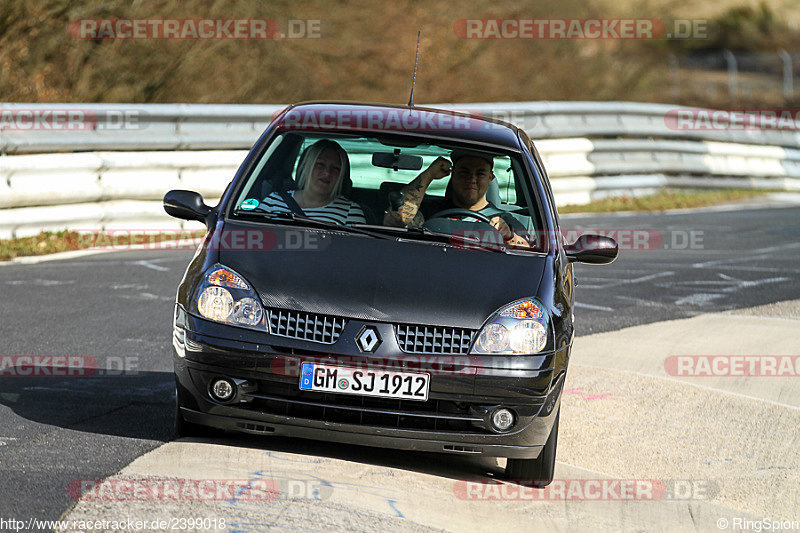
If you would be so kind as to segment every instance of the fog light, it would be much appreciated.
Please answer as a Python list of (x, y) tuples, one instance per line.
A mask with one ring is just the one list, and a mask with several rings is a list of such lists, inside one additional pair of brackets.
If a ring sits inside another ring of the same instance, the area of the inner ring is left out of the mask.
[(234, 386), (228, 379), (217, 379), (212, 382), (211, 390), (211, 394), (213, 398), (219, 401), (228, 401), (233, 397), (235, 390)]
[(514, 414), (510, 410), (503, 408), (493, 411), (491, 422), (495, 429), (499, 431), (505, 431), (509, 429), (514, 423)]

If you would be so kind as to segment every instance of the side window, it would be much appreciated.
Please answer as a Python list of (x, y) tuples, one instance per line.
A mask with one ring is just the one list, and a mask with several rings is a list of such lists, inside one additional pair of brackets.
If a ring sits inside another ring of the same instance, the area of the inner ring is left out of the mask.
[(286, 136), (280, 136), (273, 141), (267, 148), (248, 177), (244, 185), (240, 190), (237, 202), (237, 206), (245, 199), (251, 199), (260, 200), (266, 195), (266, 191), (271, 190), (272, 186), (269, 179), (281, 165), (282, 154), (290, 150), (292, 143)]
[(520, 136), (535, 159), (539, 161), (540, 165), (536, 170), (540, 173), (547, 196), (547, 204), (549, 204), (549, 210), (557, 228), (560, 228), (560, 223), (556, 206), (547, 174), (541, 162), (541, 158), (537, 150), (528, 136), (524, 132), (520, 130)]
[(493, 171), (499, 187), (501, 201), (506, 204), (516, 204), (517, 198), (515, 183), (515, 178), (511, 163), (510, 158), (506, 157), (495, 157)]

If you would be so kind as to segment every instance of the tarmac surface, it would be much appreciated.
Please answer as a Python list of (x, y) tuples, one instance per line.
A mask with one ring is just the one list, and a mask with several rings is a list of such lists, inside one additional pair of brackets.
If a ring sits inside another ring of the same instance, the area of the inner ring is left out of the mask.
[[(697, 337), (691, 356), (800, 356), (799, 320), (762, 316), (750, 311), (743, 315), (711, 314), (577, 338), (564, 396), (555, 481), (548, 488), (521, 490), (518, 484), (497, 481), (505, 461), (501, 459), (449, 457), (317, 443), (298, 444), (290, 439), (228, 438), (174, 441), (148, 453), (96, 488), (66, 518), (72, 520), (94, 520), (105, 517), (145, 520), (193, 517), (222, 520), (234, 530), (474, 531), (496, 531), (498, 516), (509, 530), (555, 529), (561, 531), (611, 530), (684, 531), (719, 531), (723, 519), (734, 528), (734, 520), (790, 522), (800, 520), (800, 433), (800, 361), (791, 375), (756, 377), (730, 375), (673, 377), (664, 362), (675, 354), (687, 354), (686, 336)], [(167, 502), (116, 501), (119, 489), (125, 482), (148, 491), (168, 478), (184, 485), (187, 480), (240, 480), (247, 483), (268, 483), (274, 492), (269, 501), (255, 499), (250, 491), (227, 495), (224, 500)], [(777, 338), (766, 347), (761, 340), (770, 335)], [(800, 312), (800, 301), (785, 303)], [(631, 485), (626, 496), (622, 485)]]
[[(227, 518), (231, 530), (289, 529), (420, 530), (495, 530), (498, 517), (510, 525), (576, 530), (590, 526), (626, 530), (717, 530), (717, 521), (776, 519), (798, 521), (798, 377), (750, 377), (746, 376), (684, 377), (669, 375), (664, 361), (673, 356), (800, 356), (800, 223), (800, 208), (784, 204), (757, 207), (652, 215), (563, 217), (561, 229), (652, 230), (650, 249), (623, 249), (618, 262), (605, 266), (577, 265), (576, 341), (563, 400), (556, 480), (569, 490), (592, 490), (600, 480), (650, 480), (663, 489), (656, 500), (612, 501), (565, 500), (556, 494), (533, 502), (529, 496), (497, 500), (480, 499), (481, 487), (466, 482), (490, 482), (500, 474), (504, 460), (401, 452), (286, 439), (239, 438), (171, 441), (173, 389), (170, 353), (171, 316), (175, 290), (192, 251), (142, 251), (73, 256), (62, 260), (0, 265), (0, 355), (92, 356), (102, 370), (89, 377), (2, 377), (0, 402), (0, 517), (23, 519), (91, 518), (112, 520), (130, 516)], [(116, 476), (141, 478), (250, 479), (257, 475), (282, 487), (270, 504), (240, 499), (165, 503), (75, 501), (70, 482)]]

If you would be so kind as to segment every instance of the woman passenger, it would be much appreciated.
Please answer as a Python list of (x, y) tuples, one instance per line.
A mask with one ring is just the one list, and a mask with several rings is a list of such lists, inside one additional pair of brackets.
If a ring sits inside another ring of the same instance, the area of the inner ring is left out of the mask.
[[(364, 213), (359, 205), (341, 195), (342, 186), (349, 177), (349, 159), (345, 150), (336, 142), (329, 140), (320, 140), (308, 147), (302, 156), (298, 169), (296, 189), (289, 193), (302, 210), (309, 218), (340, 224), (367, 223)], [(261, 206), (271, 211), (292, 211), (278, 192), (273, 192), (261, 201)]]

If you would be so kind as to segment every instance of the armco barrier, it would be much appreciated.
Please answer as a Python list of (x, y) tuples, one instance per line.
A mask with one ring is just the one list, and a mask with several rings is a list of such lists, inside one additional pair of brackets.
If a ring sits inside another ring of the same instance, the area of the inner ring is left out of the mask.
[(0, 118), (27, 112), (36, 112), (40, 115), (50, 112), (76, 113), (88, 127), (84, 129), (57, 131), (46, 126), (25, 128), (29, 120), (20, 128), (8, 129), (8, 120), (0, 122), (0, 153), (32, 153), (119, 150), (176, 150), (247, 149), (251, 146), (275, 114), (286, 106), (272, 105), (144, 104), (6, 104), (0, 104)]
[[(44, 129), (7, 129), (0, 120), (0, 153), (38, 153), (59, 151), (245, 149), (250, 147), (274, 115), (285, 107), (281, 105), (150, 104), (0, 104), (0, 115), (25, 111), (78, 111), (92, 117), (86, 121), (95, 124), (94, 128), (66, 133)], [(768, 145), (800, 148), (800, 132), (795, 130), (775, 131), (724, 129), (708, 131), (671, 129), (667, 116), (680, 110), (692, 109), (673, 105), (625, 102), (519, 102), (514, 103), (456, 104), (432, 104), (428, 107), (477, 113), (514, 123), (529, 133), (532, 139), (589, 138), (653, 138), (715, 141), (757, 145)]]
[(211, 151), (155, 152), (97, 152), (8, 156), (0, 157), (0, 181), (6, 186), (0, 189), (0, 208), (6, 208), (79, 203), (120, 199), (151, 200), (161, 198), (168, 189), (181, 188), (195, 190), (204, 195), (219, 197), (224, 187), (231, 179), (247, 152), (240, 150), (230, 151), (217, 150)]
[[(152, 104), (0, 104), (0, 113), (39, 110), (78, 110), (92, 127), (76, 131), (0, 129), (0, 239), (65, 228), (97, 229), (117, 227), (198, 227), (166, 217), (159, 201), (170, 188), (196, 189), (210, 200), (218, 198), (252, 145), (280, 106)], [(547, 168), (558, 204), (579, 204), (614, 194), (643, 194), (665, 187), (731, 187), (800, 190), (800, 138), (795, 131), (688, 131), (669, 129), (665, 116), (677, 106), (616, 102), (534, 102), (486, 104), (443, 104), (430, 107), (457, 109), (504, 119), (521, 127), (533, 138)]]

